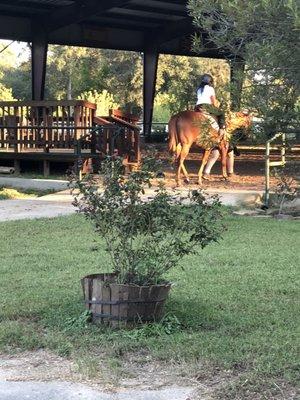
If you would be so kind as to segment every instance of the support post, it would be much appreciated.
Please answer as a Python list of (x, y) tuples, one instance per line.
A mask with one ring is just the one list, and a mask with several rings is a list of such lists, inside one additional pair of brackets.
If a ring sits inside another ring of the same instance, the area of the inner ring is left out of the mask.
[(230, 67), (231, 77), (230, 76), (231, 84), (231, 107), (232, 111), (236, 111), (239, 110), (241, 102), (242, 89), (243, 85), (245, 69), (245, 61), (240, 59), (236, 60), (232, 60), (230, 63)]
[(43, 160), (43, 174), (46, 178), (47, 177), (50, 175), (50, 164), (49, 160)]
[(20, 165), (20, 160), (18, 159), (14, 159), (14, 167), (15, 175), (21, 174), (20, 173), (21, 170)]
[(154, 99), (155, 93), (156, 79), (158, 60), (159, 55), (157, 51), (152, 49), (148, 49), (144, 51), (143, 60), (143, 127), (144, 135), (150, 136), (151, 132)]
[(47, 51), (48, 47), (47, 38), (45, 31), (38, 27), (37, 23), (33, 22), (32, 33), (31, 61), (32, 81), (32, 100), (36, 100), (39, 101), (44, 99), (45, 78), (46, 74), (46, 69)]

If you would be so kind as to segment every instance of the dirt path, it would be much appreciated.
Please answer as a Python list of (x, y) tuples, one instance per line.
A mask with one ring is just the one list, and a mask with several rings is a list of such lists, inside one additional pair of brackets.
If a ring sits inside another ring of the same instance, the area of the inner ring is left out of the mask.
[(125, 367), (126, 371), (130, 371), (130, 377), (115, 379), (105, 373), (90, 378), (84, 376), (74, 361), (64, 359), (43, 350), (23, 353), (17, 355), (0, 355), (0, 400), (24, 400), (29, 398), (33, 400), (130, 400), (202, 400), (208, 400), (212, 390), (224, 381), (218, 377), (212, 377), (205, 382), (200, 382), (195, 379), (183, 377), (180, 369), (170, 365), (161, 365), (150, 362), (139, 362), (127, 360)]

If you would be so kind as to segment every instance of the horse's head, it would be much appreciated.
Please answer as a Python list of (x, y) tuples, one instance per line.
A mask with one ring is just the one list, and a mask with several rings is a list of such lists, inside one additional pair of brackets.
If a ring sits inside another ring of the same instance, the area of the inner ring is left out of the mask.
[(248, 129), (251, 125), (253, 117), (249, 111), (245, 110), (246, 111), (232, 112), (230, 115), (230, 117), (227, 129), (230, 134), (234, 133), (236, 130), (241, 129)]

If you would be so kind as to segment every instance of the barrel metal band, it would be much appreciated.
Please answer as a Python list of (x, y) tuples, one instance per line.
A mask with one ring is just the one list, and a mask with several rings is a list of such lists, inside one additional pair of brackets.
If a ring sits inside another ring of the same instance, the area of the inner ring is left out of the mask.
[(85, 300), (85, 304), (89, 304), (106, 305), (115, 305), (133, 303), (145, 303), (143, 304), (155, 303), (164, 302), (165, 300), (166, 299), (156, 300), (145, 300), (138, 299), (134, 300), (123, 300), (111, 301), (93, 300)]

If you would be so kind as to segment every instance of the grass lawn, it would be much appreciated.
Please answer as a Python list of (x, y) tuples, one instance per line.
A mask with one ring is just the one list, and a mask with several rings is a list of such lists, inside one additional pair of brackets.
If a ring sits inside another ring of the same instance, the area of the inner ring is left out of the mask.
[(15, 199), (23, 199), (35, 197), (39, 197), (44, 195), (49, 194), (54, 192), (54, 190), (45, 190), (25, 189), (16, 189), (8, 187), (4, 187), (0, 186), (0, 200)]
[(160, 363), (168, 362), (181, 363), (186, 366), (186, 372), (198, 376), (223, 370), (229, 371), (236, 379), (230, 381), (221, 391), (217, 391), (214, 398), (231, 399), (253, 399), (292, 398), (286, 395), (296, 384), (299, 373), (299, 361), (297, 347), (299, 340), (299, 302), (300, 224), (296, 221), (282, 221), (244, 217), (228, 217), (228, 230), (220, 244), (213, 244), (204, 249), (199, 256), (190, 256), (181, 261), (185, 271), (178, 267), (168, 277), (174, 284), (167, 306), (168, 317), (163, 323), (129, 331), (121, 330), (115, 331), (86, 324), (79, 279), (85, 274), (108, 270), (108, 259), (88, 222), (78, 215), (74, 215), (57, 219), (7, 222), (0, 224), (0, 245), (1, 253), (0, 276), (1, 290), (0, 329), (0, 352), (12, 352), (29, 349), (46, 348), (78, 361), (87, 374), (96, 375), (101, 370), (97, 363), (97, 357), (104, 354), (108, 366), (121, 372), (122, 361), (127, 354), (145, 354)]

